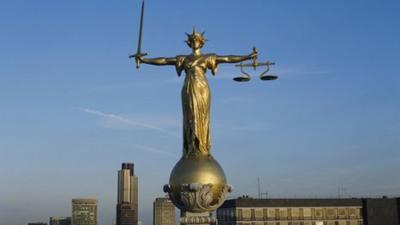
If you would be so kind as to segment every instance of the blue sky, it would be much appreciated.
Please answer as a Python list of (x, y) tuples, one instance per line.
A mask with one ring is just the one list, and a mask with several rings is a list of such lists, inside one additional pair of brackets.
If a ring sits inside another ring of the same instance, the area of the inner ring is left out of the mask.
[[(216, 77), (209, 77), (212, 94), (212, 153), (222, 165), (230, 183), (234, 188), (233, 197), (245, 194), (257, 196), (257, 176), (261, 181), (262, 191), (268, 191), (271, 197), (337, 197), (339, 188), (349, 196), (400, 195), (399, 167), (400, 159), (400, 80), (399, 76), (400, 42), (400, 1), (269, 1), (264, 0), (242, 1), (165, 1), (147, 0), (142, 49), (151, 56), (171, 56), (188, 53), (184, 32), (190, 32), (193, 26), (206, 33), (208, 40), (203, 51), (221, 54), (249, 54), (253, 45), (259, 49), (259, 60), (271, 60), (278, 64), (272, 69), (280, 78), (273, 82), (262, 82), (256, 78), (259, 71), (251, 71), (254, 79), (248, 83), (236, 83), (230, 79), (240, 72), (231, 65), (221, 65)], [(48, 0), (34, 1), (2, 1), (0, 12), (0, 107), (0, 224), (25, 224), (30, 221), (47, 221), (49, 216), (68, 216), (71, 212), (71, 199), (75, 197), (93, 197), (99, 199), (99, 225), (109, 225), (115, 217), (117, 171), (123, 161), (133, 161), (140, 183), (140, 219), (146, 224), (151, 224), (152, 202), (156, 196), (162, 196), (162, 186), (168, 182), (169, 173), (181, 154), (181, 117), (180, 94), (183, 78), (178, 78), (173, 68), (143, 65), (138, 72), (128, 56), (136, 51), (140, 1), (127, 0), (113, 1), (52, 1)]]

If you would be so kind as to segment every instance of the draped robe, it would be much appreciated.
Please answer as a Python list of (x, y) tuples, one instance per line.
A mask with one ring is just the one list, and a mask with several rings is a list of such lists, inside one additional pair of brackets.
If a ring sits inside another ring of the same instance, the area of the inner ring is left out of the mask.
[(183, 116), (183, 156), (193, 155), (209, 155), (211, 146), (210, 133), (210, 106), (211, 100), (210, 91), (207, 79), (205, 75), (207, 70), (209, 68), (214, 76), (217, 70), (216, 55), (214, 54), (207, 54), (205, 55), (186, 55), (176, 56), (176, 69), (179, 76), (183, 70), (186, 74), (186, 75), (183, 87), (181, 92)]

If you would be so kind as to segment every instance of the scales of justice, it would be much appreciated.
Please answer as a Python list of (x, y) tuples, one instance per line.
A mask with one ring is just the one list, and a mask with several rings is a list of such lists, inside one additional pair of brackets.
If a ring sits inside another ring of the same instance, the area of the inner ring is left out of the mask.
[[(183, 114), (183, 153), (181, 159), (177, 162), (170, 175), (169, 183), (164, 186), (163, 190), (168, 194), (170, 199), (181, 211), (180, 223), (186, 225), (199, 225), (216, 224), (216, 219), (210, 213), (220, 207), (231, 189), (227, 182), (223, 169), (211, 154), (210, 125), (210, 89), (205, 75), (208, 69), (214, 76), (220, 63), (240, 63), (235, 66), (240, 67), (242, 75), (232, 79), (239, 82), (250, 81), (250, 75), (244, 71), (244, 67), (253, 67), (255, 71), (258, 67), (265, 66), (266, 70), (260, 74), (260, 80), (275, 80), (277, 76), (267, 74), (274, 62), (257, 62), (258, 53), (255, 47), (249, 55), (230, 55), (204, 54), (200, 52), (206, 40), (203, 33), (196, 32), (194, 28), (191, 34), (186, 33), (187, 37), (186, 43), (193, 51), (187, 55), (179, 55), (172, 57), (144, 58), (147, 54), (141, 52), (142, 33), (143, 29), (144, 1), (142, 3), (137, 53), (128, 57), (135, 59), (137, 69), (142, 64), (160, 65), (168, 65), (175, 66), (178, 76), (185, 72), (185, 78), (181, 94)], [(242, 63), (250, 59), (251, 63)]]

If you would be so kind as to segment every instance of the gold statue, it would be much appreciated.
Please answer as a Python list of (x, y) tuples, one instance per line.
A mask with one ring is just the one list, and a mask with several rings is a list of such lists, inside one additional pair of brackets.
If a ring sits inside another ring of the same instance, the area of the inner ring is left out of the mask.
[(243, 56), (232, 55), (222, 56), (214, 54), (202, 54), (201, 49), (207, 40), (204, 37), (204, 33), (197, 33), (194, 28), (192, 34), (186, 33), (187, 37), (186, 43), (192, 50), (191, 55), (179, 55), (175, 57), (143, 58), (144, 54), (139, 53), (131, 56), (135, 58), (137, 65), (142, 63), (154, 65), (174, 65), (179, 77), (184, 70), (186, 75), (181, 94), (183, 113), (183, 156), (196, 155), (209, 155), (211, 146), (210, 133), (210, 91), (207, 79), (205, 75), (208, 68), (214, 76), (217, 71), (218, 64), (225, 63), (236, 63), (251, 59), (256, 59), (258, 53), (254, 47), (251, 54)]
[[(144, 58), (147, 54), (141, 52), (144, 8), (144, 2), (143, 0), (141, 12), (139, 32), (138, 45), (136, 54), (130, 56), (130, 58), (135, 58), (137, 69), (141, 63), (156, 65), (174, 65), (179, 76), (180, 76), (184, 70), (186, 75), (181, 94), (182, 99), (183, 119), (183, 152), (182, 156), (176, 164), (171, 172), (168, 184), (164, 185), (164, 192), (168, 193), (170, 199), (181, 211), (181, 216), (180, 220), (182, 225), (209, 225), (217, 223), (215, 218), (211, 216), (210, 212), (218, 208), (224, 201), (231, 188), (227, 183), (226, 177), (222, 168), (214, 158), (210, 152), (211, 147), (210, 134), (210, 105), (211, 97), (207, 79), (205, 75), (208, 69), (214, 75), (216, 74), (218, 65), (222, 63), (236, 63), (252, 59), (252, 64), (239, 64), (244, 75), (243, 67), (251, 66), (255, 69), (259, 66), (264, 65), (268, 67), (266, 72), (264, 72), (259, 76), (263, 80), (268, 80), (273, 78), (264, 74), (269, 71), (270, 62), (262, 63), (257, 62), (257, 52), (255, 48), (249, 55), (240, 56), (234, 55), (221, 56), (214, 54), (202, 54), (201, 49), (205, 43), (204, 33), (197, 33), (194, 28), (191, 34), (186, 33), (187, 37), (186, 43), (192, 49), (192, 53), (187, 55), (178, 55), (174, 57)], [(251, 79), (247, 73), (247, 77), (234, 78), (235, 81), (247, 81)]]

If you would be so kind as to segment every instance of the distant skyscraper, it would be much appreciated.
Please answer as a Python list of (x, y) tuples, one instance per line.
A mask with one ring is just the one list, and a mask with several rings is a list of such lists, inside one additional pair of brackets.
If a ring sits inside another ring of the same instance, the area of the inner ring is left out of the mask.
[(73, 199), (72, 202), (72, 225), (97, 225), (97, 200), (95, 199)]
[(28, 223), (28, 225), (47, 225), (47, 223), (39, 222), (36, 222), (32, 223)]
[(71, 225), (71, 217), (50, 217), (49, 221), (49, 225)]
[(153, 204), (153, 225), (175, 225), (175, 207), (171, 201), (167, 198), (156, 198), (156, 199)]
[(138, 225), (138, 178), (134, 174), (134, 163), (123, 163), (121, 170), (118, 171), (118, 195), (116, 223), (118, 225)]

